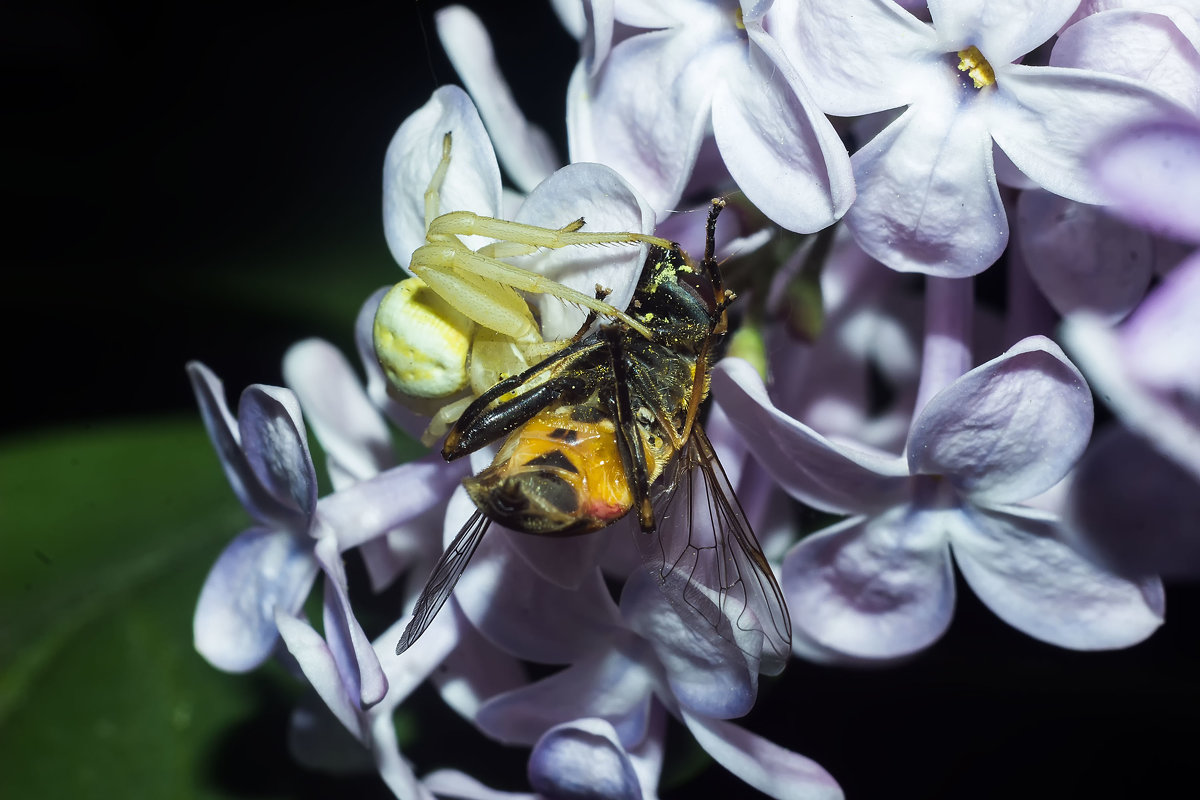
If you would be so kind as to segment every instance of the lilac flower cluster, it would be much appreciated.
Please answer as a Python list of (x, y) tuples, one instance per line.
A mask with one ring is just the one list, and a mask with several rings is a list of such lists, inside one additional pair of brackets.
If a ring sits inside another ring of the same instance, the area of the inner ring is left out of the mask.
[[(589, 230), (653, 233), (701, 250), (706, 198), (726, 196), (719, 254), (739, 293), (741, 331), (713, 373), (708, 433), (775, 569), (791, 614), (795, 658), (875, 665), (913, 656), (940, 639), (954, 615), (956, 564), (967, 585), (1000, 618), (1026, 635), (1075, 651), (1125, 648), (1146, 639), (1163, 621), (1162, 575), (1200, 575), (1200, 313), (1200, 257), (1187, 252), (1200, 238), (1200, 3), (1108, 0), (708, 0), (555, 0), (554, 9), (581, 45), (567, 100), (568, 165), (515, 105), (480, 22), (463, 7), (440, 11), (437, 31), (466, 88), (442, 87), (397, 130), (384, 162), (385, 236), (402, 268), (427, 238), (427, 191), (451, 133), (454, 151), (438, 193), (440, 208), (558, 229), (583, 216)], [(730, 722), (751, 710), (768, 658), (687, 623), (639, 564), (628, 519), (585, 537), (549, 540), (494, 528), (481, 544), (448, 605), (410, 650), (393, 653), (434, 560), (475, 510), (459, 482), (488, 465), (494, 450), (448, 465), (437, 453), (397, 465), (389, 424), (417, 437), (429, 422), (391, 397), (371, 340), (382, 289), (368, 297), (356, 329), (366, 386), (343, 355), (317, 339), (296, 344), (284, 359), (287, 388), (249, 386), (232, 415), (219, 380), (200, 363), (188, 367), (207, 427), (233, 488), (254, 521), (214, 565), (195, 611), (195, 646), (217, 668), (244, 672), (276, 656), (303, 675), (332, 714), (294, 716), (296, 755), (313, 763), (328, 761), (336, 718), (399, 798), (586, 797), (656, 797), (668, 717), (679, 720), (716, 762), (773, 798), (842, 798), (841, 788), (820, 765)], [(498, 742), (528, 746), (530, 795), (502, 794), (453, 769), (417, 776), (398, 749), (392, 713), (426, 679), (453, 710)], [(514, 255), (509, 261), (589, 294), (600, 283), (623, 309), (639, 277), (644, 248), (568, 248)], [(371, 641), (357, 620), (350, 593), (376, 594), (399, 580), (405, 588), (395, 624)], [(570, 337), (584, 312), (540, 294), (532, 301), (546, 341)], [(990, 268), (1007, 270), (1003, 315), (976, 302), (973, 277)], [(334, 492), (319, 498), (306, 429), (324, 450)], [(842, 518), (818, 532), (796, 529), (795, 503)], [(371, 585), (350, 587), (342, 557), (356, 551)], [(1093, 440), (1093, 389), (1116, 419)], [(324, 591), (320, 626), (307, 619), (304, 604), (319, 577)], [(526, 663), (562, 667), (530, 681)]]

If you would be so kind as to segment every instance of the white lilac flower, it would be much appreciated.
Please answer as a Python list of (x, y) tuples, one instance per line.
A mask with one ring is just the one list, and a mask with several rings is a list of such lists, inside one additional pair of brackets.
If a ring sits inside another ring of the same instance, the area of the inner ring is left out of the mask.
[[(297, 615), (318, 574), (324, 574), (326, 628), (345, 639), (362, 668), (355, 679), (362, 704), (377, 703), (387, 689), (383, 673), (349, 605), (348, 590), (340, 553), (396, 529), (439, 502), (449, 491), (440, 487), (444, 465), (427, 465), (420, 462), (397, 467), (317, 501), (316, 481), (298, 402), (292, 392), (278, 387), (251, 386), (243, 393), (236, 420), (226, 406), (221, 382), (203, 364), (189, 363), (189, 373), (207, 429), (232, 486), (256, 524), (233, 540), (217, 560), (202, 589), (194, 619), (196, 649), (215, 666), (228, 671), (252, 670), (272, 653), (278, 640), (276, 614)], [(406, 503), (395, 503), (395, 497), (406, 497)]]
[(837, 4), (802, 0), (772, 6), (767, 26), (806, 79), (823, 111), (845, 117), (907, 107), (900, 115), (851, 157), (859, 196), (845, 218), (864, 250), (894, 269), (953, 277), (969, 276), (988, 268), (1003, 252), (1009, 232), (993, 161), (993, 141), (1028, 178), (1055, 194), (1087, 203), (1104, 199), (1084, 163), (1095, 143), (1130, 121), (1164, 113), (1175, 104), (1135, 80), (1090, 70), (1025, 66), (1018, 61), (1055, 34), (1078, 4), (1075, 0), (993, 2), (989, 0), (930, 0), (928, 25), (886, 0), (849, 0)]
[(971, 589), (1002, 619), (1031, 636), (1074, 650), (1130, 646), (1148, 636), (1161, 623), (1162, 601), (1158, 580), (1130, 581), (1109, 574), (1069, 548), (1056, 516), (1022, 503), (1052, 488), (1066, 475), (1085, 448), (1092, 423), (1092, 404), (1086, 383), (1055, 344), (1039, 336), (1024, 340), (1000, 357), (965, 373), (970, 351), (963, 343), (964, 313), (970, 302), (970, 283), (936, 281), (930, 285), (931, 314), (916, 414), (903, 457), (886, 456), (830, 440), (776, 409), (758, 375), (743, 362), (729, 358), (714, 370), (714, 393), (757, 458), (788, 493), (815, 508), (850, 518), (799, 542), (784, 559), (783, 584), (797, 632), (796, 652), (854, 659), (894, 659), (917, 651), (937, 641), (951, 620), (954, 598), (951, 552)]
[[(704, 2), (693, 0), (591, 2), (592, 42), (574, 71), (568, 91), (568, 128), (571, 161), (597, 161), (612, 166), (638, 189), (662, 217), (681, 200), (706, 137), (714, 136), (723, 163), (746, 196), (775, 222), (794, 231), (810, 232), (824, 228), (845, 213), (855, 194), (845, 149), (829, 121), (814, 106), (806, 83), (764, 26), (762, 17), (770, 3)], [(610, 47), (616, 22), (630, 35)]]
[[(1200, 477), (1200, 316), (1200, 253), (1196, 253), (1163, 280), (1119, 328), (1112, 329), (1096, 316), (1077, 314), (1064, 324), (1064, 339), (1101, 396), (1125, 426), (1146, 440), (1114, 433), (1089, 458), (1073, 491), (1075, 522), (1084, 530), (1091, 545), (1112, 562), (1132, 572), (1160, 571), (1173, 575), (1200, 575), (1200, 538), (1194, 534), (1198, 512), (1186, 498), (1194, 494)], [(1200, 217), (1194, 200), (1200, 192), (1200, 121), (1169, 121), (1147, 122), (1116, 137), (1097, 153), (1095, 168), (1119, 212), (1154, 231), (1200, 243)], [(1112, 507), (1119, 497), (1126, 513), (1101, 515), (1093, 505)], [(1119, 481), (1135, 464), (1143, 467), (1135, 476)], [(1148, 531), (1145, 547), (1137, 547), (1138, 531)], [(1135, 530), (1121, 530), (1121, 521), (1137, 520)]]

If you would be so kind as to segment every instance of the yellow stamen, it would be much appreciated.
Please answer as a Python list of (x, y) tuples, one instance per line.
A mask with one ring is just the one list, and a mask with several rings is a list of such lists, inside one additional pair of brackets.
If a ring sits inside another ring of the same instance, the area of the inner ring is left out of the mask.
[(978, 49), (973, 45), (957, 53), (960, 59), (958, 67), (960, 71), (967, 72), (974, 82), (974, 88), (981, 89), (995, 83), (995, 75), (993, 69)]

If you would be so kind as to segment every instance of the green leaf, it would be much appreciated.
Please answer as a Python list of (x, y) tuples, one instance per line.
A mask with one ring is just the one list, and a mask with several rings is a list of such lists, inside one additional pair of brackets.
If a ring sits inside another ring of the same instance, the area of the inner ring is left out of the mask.
[[(192, 611), (204, 577), (222, 547), (250, 522), (229, 489), (198, 419), (64, 431), (6, 442), (0, 452), (0, 669), (0, 750), (6, 757), (0, 776), (0, 797), (229, 797), (230, 791), (213, 776), (213, 761), (232, 727), (259, 712), (265, 677), (225, 676), (204, 662), (192, 649)], [(283, 747), (282, 718), (276, 736)]]

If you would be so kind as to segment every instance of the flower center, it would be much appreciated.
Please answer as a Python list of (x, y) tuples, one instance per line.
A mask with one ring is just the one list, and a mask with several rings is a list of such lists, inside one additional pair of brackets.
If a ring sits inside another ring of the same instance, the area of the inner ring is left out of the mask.
[(995, 75), (993, 69), (978, 49), (973, 45), (957, 53), (960, 59), (958, 70), (966, 73), (973, 80), (975, 89), (981, 89), (995, 83)]

